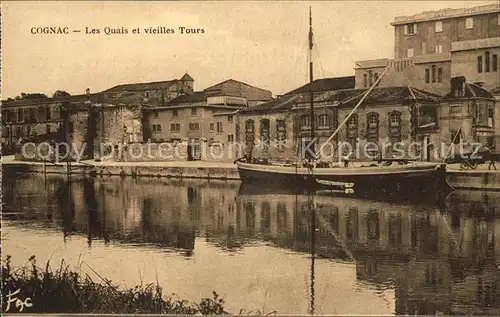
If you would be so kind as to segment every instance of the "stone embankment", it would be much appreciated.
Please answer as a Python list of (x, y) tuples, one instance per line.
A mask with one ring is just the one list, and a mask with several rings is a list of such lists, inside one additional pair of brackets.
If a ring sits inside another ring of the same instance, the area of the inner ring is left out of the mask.
[(85, 174), (99, 176), (117, 176), (150, 177), (185, 178), (214, 179), (225, 180), (240, 180), (236, 165), (232, 163), (224, 163), (197, 161), (157, 162), (103, 162), (87, 161), (67, 163), (52, 163), (19, 161), (9, 157), (2, 157), (2, 165), (4, 172), (61, 174), (80, 175)]
[[(183, 178), (213, 179), (224, 180), (240, 180), (236, 165), (232, 163), (222, 163), (211, 161), (177, 161), (155, 162), (116, 162), (112, 161), (102, 162), (96, 162), (92, 160), (75, 163), (56, 163), (32, 162), (16, 160), (11, 156), (2, 158), (3, 172), (62, 174), (78, 175), (115, 176), (150, 177)], [(461, 170), (458, 165), (452, 164), (447, 166), (447, 181), (455, 189), (496, 190), (500, 191), (500, 166), (496, 166), (499, 170), (488, 170), (487, 165), (482, 165), (474, 170)]]

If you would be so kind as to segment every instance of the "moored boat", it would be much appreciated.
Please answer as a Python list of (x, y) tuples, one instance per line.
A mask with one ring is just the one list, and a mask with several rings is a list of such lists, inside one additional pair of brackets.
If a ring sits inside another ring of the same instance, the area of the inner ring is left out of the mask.
[[(258, 164), (241, 162), (237, 162), (238, 170), (242, 181), (247, 182), (256, 182), (277, 183), (285, 186), (289, 185), (294, 186), (312, 186), (319, 187), (327, 185), (327, 182), (343, 183), (346, 188), (354, 187), (354, 191), (387, 191), (436, 190), (435, 186), (440, 185), (440, 180), (444, 178), (445, 168), (444, 164), (417, 162), (402, 165), (398, 164), (393, 164), (389, 166), (383, 166), (372, 164), (368, 166), (358, 167), (348, 167), (314, 168), (294, 166), (289, 166), (273, 164)], [(354, 184), (350, 187), (348, 184)]]
[[(385, 158), (380, 157), (377, 163), (369, 162), (359, 166), (355, 166), (335, 167), (325, 162), (317, 164), (320, 159), (316, 154), (313, 145), (305, 157), (305, 162), (293, 164), (271, 164), (266, 161), (260, 161), (252, 158), (249, 152), (246, 158), (236, 161), (240, 177), (244, 182), (271, 183), (278, 183), (284, 186), (295, 186), (311, 188), (334, 187), (342, 189), (353, 188), (356, 192), (379, 191), (385, 192), (400, 191), (434, 191), (446, 186), (445, 177), (445, 163), (418, 162), (403, 158), (399, 159)], [(361, 99), (324, 144), (329, 144), (357, 110), (364, 100), (377, 85), (389, 70), (394, 67), (401, 68), (401, 64), (396, 64), (399, 66), (389, 65), (363, 95)], [(309, 36), (309, 59), (310, 85), (313, 81), (312, 48), (313, 47), (312, 20), (310, 15)], [(310, 117), (315, 118), (313, 91), (310, 87)], [(310, 121), (310, 136), (311, 144), (315, 142), (315, 120)], [(346, 163), (348, 161), (349, 153), (346, 157)], [(412, 63), (408, 62), (408, 66)]]

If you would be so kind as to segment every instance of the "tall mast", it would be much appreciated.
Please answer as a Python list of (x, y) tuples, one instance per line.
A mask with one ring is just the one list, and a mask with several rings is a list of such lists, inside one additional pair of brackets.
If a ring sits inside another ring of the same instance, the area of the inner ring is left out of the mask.
[(313, 62), (312, 57), (313, 41), (312, 18), (311, 8), (310, 6), (309, 15), (309, 66), (310, 88), (310, 113), (311, 135), (311, 142), (313, 142), (310, 148), (314, 157), (315, 154), (315, 144), (314, 140), (315, 136), (315, 119), (313, 105), (313, 90), (312, 86), (313, 78)]

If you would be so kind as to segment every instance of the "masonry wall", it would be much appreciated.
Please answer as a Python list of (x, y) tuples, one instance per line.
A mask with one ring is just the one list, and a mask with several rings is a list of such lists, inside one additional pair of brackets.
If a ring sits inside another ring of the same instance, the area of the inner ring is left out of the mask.
[[(413, 48), (415, 55), (423, 55), (433, 53), (436, 45), (442, 45), (442, 52), (446, 53), (450, 52), (452, 42), (466, 41), (480, 39), (491, 38), (500, 36), (500, 27), (498, 23), (498, 13), (488, 13), (490, 14), (473, 15), (473, 29), (465, 29), (465, 23), (466, 17), (427, 21), (417, 23), (417, 33), (404, 35), (404, 24), (399, 24), (395, 26), (395, 58), (404, 58), (408, 48)], [(442, 32), (435, 32), (435, 26), (437, 21), (442, 21)], [(412, 21), (406, 24), (414, 24)]]
[[(484, 87), (487, 91), (500, 85), (500, 47), (494, 47), (496, 48), (481, 49), (453, 52), (451, 56), (452, 67), (451, 72), (451, 77), (461, 76), (465, 76), (468, 82), (474, 83), (475, 82), (484, 82)], [(490, 67), (489, 72), (486, 72), (485, 57), (485, 52), (490, 52)], [(492, 57), (493, 54), (497, 55), (497, 70), (493, 72)], [(482, 72), (478, 72), (478, 64), (477, 60), (478, 56), (482, 56)]]
[[(273, 160), (288, 160), (296, 158), (296, 150), (295, 148), (296, 142), (294, 138), (295, 134), (294, 132), (295, 126), (294, 118), (291, 116), (287, 116), (286, 113), (277, 113), (273, 114), (239, 114), (238, 118), (239, 130), (238, 134), (239, 142), (243, 147), (245, 154), (251, 149), (246, 146), (247, 142), (246, 141), (247, 137), (245, 129), (245, 122), (248, 120), (254, 120), (254, 146), (251, 150), (253, 156), (260, 158), (267, 158)], [(270, 146), (266, 152), (261, 145), (260, 138), (260, 122), (263, 119), (269, 119)], [(286, 130), (286, 136), (283, 148), (279, 148), (276, 143), (277, 137), (276, 120), (285, 120)]]
[[(358, 146), (360, 150), (359, 153), (356, 153), (356, 158), (362, 160), (371, 158), (365, 154), (363, 149), (367, 143), (367, 115), (370, 113), (377, 113), (379, 116), (378, 134), (379, 146), (385, 145), (385, 150), (384, 157), (390, 157), (392, 152), (388, 149), (392, 147), (390, 143), (389, 126), (389, 114), (394, 111), (401, 112), (401, 142), (403, 142), (405, 146), (405, 154), (410, 150), (406, 146), (412, 141), (411, 132), (411, 115), (408, 106), (399, 104), (390, 104), (388, 105), (369, 105), (359, 108), (356, 113), (358, 117)], [(338, 118), (339, 122), (342, 122), (353, 108), (339, 108), (338, 113)], [(347, 125), (342, 128), (339, 134), (339, 142), (343, 141), (347, 142)]]
[[(214, 129), (213, 130), (209, 129), (208, 133), (205, 134), (206, 138), (211, 141), (227, 145), (231, 142), (236, 142), (236, 116), (233, 114), (229, 114), (225, 111), (224, 114), (217, 114), (217, 112), (214, 112), (212, 121)], [(222, 126), (222, 131), (220, 132), (217, 131), (217, 125), (218, 121)]]
[[(426, 62), (422, 61), (400, 71), (393, 70), (389, 70), (379, 83), (378, 87), (384, 87), (409, 86), (436, 94), (441, 95), (445, 95), (450, 89), (451, 68), (452, 68), (450, 61), (435, 55)], [(365, 86), (364, 77), (365, 73), (368, 77), (370, 71), (374, 74), (381, 76), (386, 66), (381, 66), (366, 68), (357, 68), (355, 71), (355, 84), (357, 89), (370, 88), (369, 81)], [(442, 77), (440, 83), (437, 74), (438, 68), (442, 68)], [(435, 82), (432, 82), (432, 67), (434, 66), (436, 70), (435, 78)], [(429, 83), (426, 83), (426, 69), (429, 69)], [(371, 82), (375, 84), (375, 79)]]

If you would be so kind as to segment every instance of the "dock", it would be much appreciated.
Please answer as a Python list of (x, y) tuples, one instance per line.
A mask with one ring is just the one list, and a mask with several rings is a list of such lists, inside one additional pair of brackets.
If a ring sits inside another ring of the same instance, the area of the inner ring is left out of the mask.
[[(179, 161), (157, 162), (118, 162), (112, 161), (98, 162), (91, 160), (70, 163), (62, 162), (57, 163), (47, 162), (36, 162), (15, 160), (13, 156), (3, 156), (2, 161), (2, 168), (4, 173), (12, 172), (22, 174), (37, 173), (75, 175), (89, 175), (97, 177), (113, 176), (130, 177), (155, 177), (197, 179), (232, 180), (240, 180), (236, 164), (227, 162), (203, 161)], [(458, 164), (448, 164), (447, 169), (447, 182), (455, 189), (500, 191), (500, 166), (497, 166), (498, 170), (488, 170), (488, 164), (480, 165), (476, 170), (461, 170)]]

